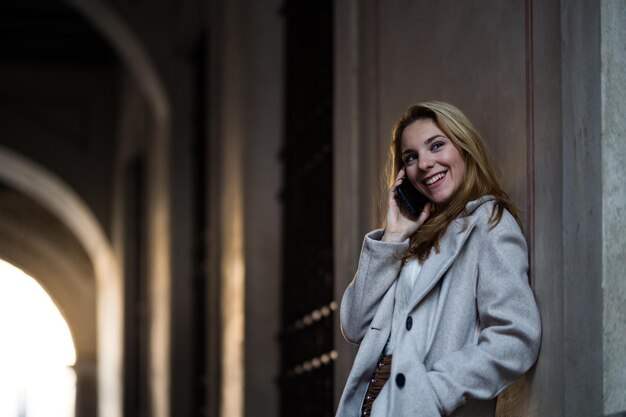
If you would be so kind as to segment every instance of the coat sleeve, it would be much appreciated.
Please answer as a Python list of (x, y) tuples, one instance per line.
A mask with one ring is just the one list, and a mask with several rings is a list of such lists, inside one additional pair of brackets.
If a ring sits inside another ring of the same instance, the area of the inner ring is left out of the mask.
[(481, 326), (481, 331), (477, 343), (468, 345), (439, 359), (426, 375), (437, 397), (440, 411), (445, 414), (450, 414), (468, 399), (492, 399), (533, 365), (538, 355), (541, 337), (540, 317), (534, 296), (528, 282), (528, 266), (526, 241), (511, 216), (506, 212), (499, 224), (491, 230), (483, 229), (483, 242), (478, 261), (478, 277), (476, 293), (476, 303)]
[(360, 343), (369, 327), (383, 297), (398, 275), (401, 268), (401, 256), (408, 248), (408, 240), (401, 243), (388, 243), (380, 241), (383, 231), (377, 230), (366, 235), (362, 248), (356, 275), (345, 291), (341, 302), (340, 319), (342, 332), (347, 341), (356, 344)]

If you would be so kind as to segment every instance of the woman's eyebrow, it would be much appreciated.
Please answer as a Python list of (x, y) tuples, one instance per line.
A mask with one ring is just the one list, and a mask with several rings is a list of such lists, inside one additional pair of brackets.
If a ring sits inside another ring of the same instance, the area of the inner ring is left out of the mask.
[(427, 139), (425, 142), (426, 145), (430, 144), (431, 142), (435, 140), (435, 139), (440, 137), (444, 138), (446, 137), (440, 134), (437, 134)]
[[(433, 141), (438, 138), (446, 138), (444, 135), (438, 134), (426, 139), (425, 144), (426, 145), (428, 145)], [(413, 149), (410, 148), (405, 150), (402, 153), (402, 155), (415, 152)]]

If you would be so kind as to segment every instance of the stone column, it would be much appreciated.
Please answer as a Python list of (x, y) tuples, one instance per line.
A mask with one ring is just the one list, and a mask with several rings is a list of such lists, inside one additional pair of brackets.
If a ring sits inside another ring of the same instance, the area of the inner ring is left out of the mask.
[(97, 371), (96, 360), (93, 358), (78, 358), (76, 363), (73, 367), (76, 374), (76, 400), (75, 417), (92, 417), (98, 415), (97, 398)]
[(626, 266), (626, 133), (626, 2), (622, 0), (604, 0), (598, 3), (580, 0), (562, 1), (563, 81), (563, 153), (564, 303), (564, 414), (569, 417), (599, 415), (610, 417), (626, 415), (626, 399), (623, 391), (626, 384), (626, 282), (623, 271)]
[(605, 416), (626, 415), (626, 279), (624, 272), (626, 268), (626, 18), (626, 0), (602, 0), (601, 5), (601, 49), (602, 143), (602, 243), (603, 333), (603, 412)]

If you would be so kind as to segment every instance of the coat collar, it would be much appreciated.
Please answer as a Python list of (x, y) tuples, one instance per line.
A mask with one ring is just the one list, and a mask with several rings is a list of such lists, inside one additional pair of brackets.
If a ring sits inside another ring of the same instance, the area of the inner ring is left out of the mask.
[(422, 266), (418, 279), (428, 279), (428, 282), (423, 285), (415, 286), (420, 290), (412, 292), (409, 304), (409, 310), (411, 310), (432, 290), (448, 269), (453, 263), (460, 252), (475, 226), (480, 217), (473, 214), (479, 207), (488, 202), (495, 200), (495, 196), (487, 195), (467, 203), (464, 211), (458, 218), (451, 222), (446, 232), (442, 236), (439, 243), (439, 253), (433, 248), (429, 257)]
[(486, 195), (474, 200), (471, 201), (466, 204), (464, 212), (461, 216), (469, 216), (479, 207), (485, 203), (490, 201), (494, 201), (496, 200), (494, 196), (490, 195)]

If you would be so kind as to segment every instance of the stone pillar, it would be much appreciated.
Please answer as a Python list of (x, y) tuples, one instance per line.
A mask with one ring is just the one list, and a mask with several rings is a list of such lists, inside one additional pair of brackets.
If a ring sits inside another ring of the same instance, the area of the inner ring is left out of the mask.
[(626, 327), (626, 280), (624, 274), (626, 267), (626, 74), (626, 0), (602, 0), (601, 5), (601, 56), (602, 136), (602, 243), (603, 333), (603, 412), (605, 416), (626, 415)]
[(597, 415), (624, 416), (626, 411), (626, 397), (623, 390), (626, 385), (626, 303), (626, 283), (623, 272), (626, 265), (626, 188), (624, 181), (626, 173), (626, 76), (626, 2), (622, 0), (604, 0), (600, 2), (589, 2), (582, 0), (567, 0), (562, 2), (563, 78), (563, 116), (564, 284), (564, 414), (569, 417)]
[[(563, 140), (563, 262), (564, 282), (563, 287), (564, 337), (562, 351), (564, 363), (564, 417), (601, 416), (602, 402), (602, 245), (602, 180), (600, 66), (600, 3), (581, 0), (566, 0), (561, 2), (562, 30)], [(561, 329), (553, 328), (545, 330), (557, 331)]]
[(75, 417), (92, 417), (98, 415), (97, 396), (97, 371), (96, 360), (92, 358), (86, 359), (78, 358), (76, 363), (73, 367), (76, 375), (76, 394)]

